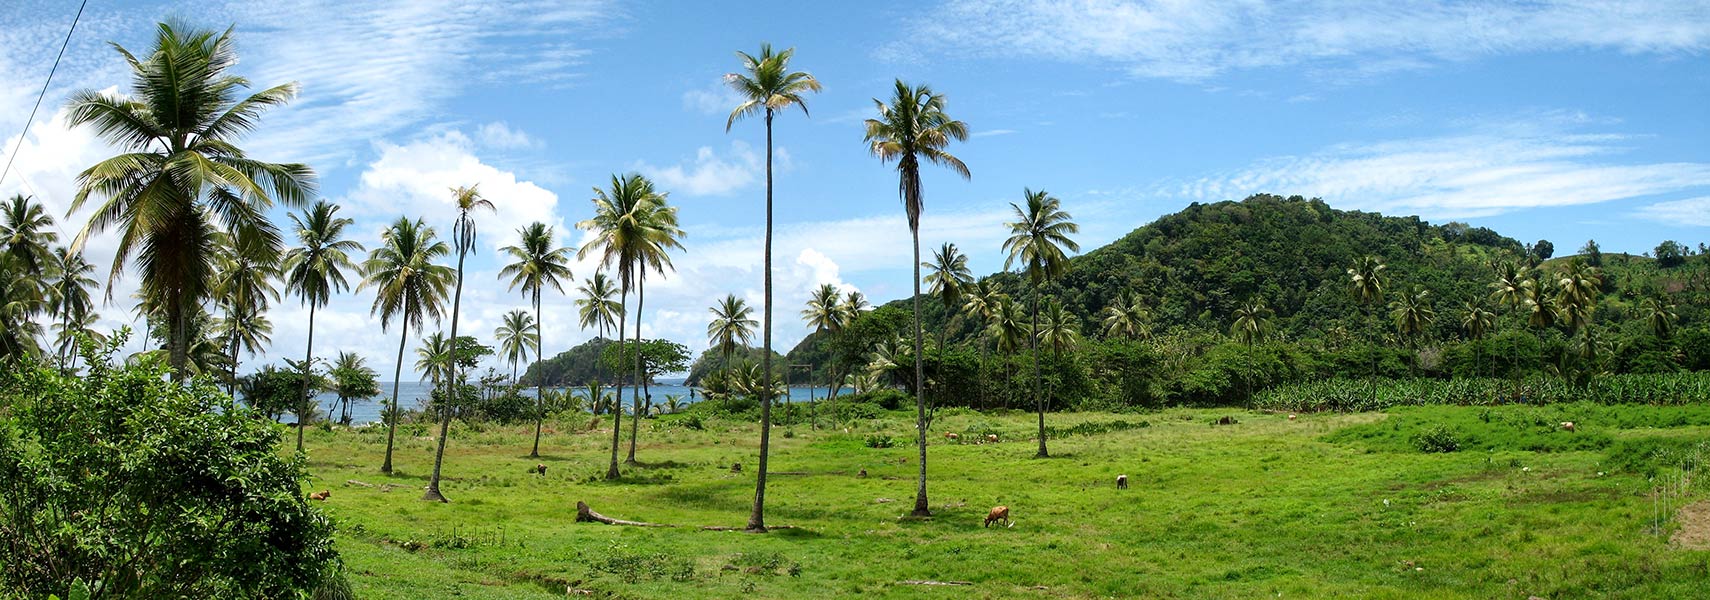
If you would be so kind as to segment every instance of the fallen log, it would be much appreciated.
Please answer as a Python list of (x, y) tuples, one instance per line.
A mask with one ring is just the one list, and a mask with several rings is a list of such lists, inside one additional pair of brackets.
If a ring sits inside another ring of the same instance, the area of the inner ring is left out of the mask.
[[(715, 526), (703, 526), (698, 529), (709, 531), (747, 531), (747, 527)], [(795, 526), (789, 525), (776, 525), (765, 528), (769, 531), (773, 530), (794, 529), (799, 529)]]
[(943, 581), (921, 580), (906, 580), (899, 583), (906, 585), (941, 586), (971, 586), (974, 582), (958, 581)]
[(674, 525), (622, 520), (604, 516), (594, 511), (584, 501), (578, 501), (576, 522), (598, 522), (610, 525), (621, 525), (645, 527), (674, 527)]
[(351, 485), (371, 488), (375, 485), (352, 479), (345, 481), (346, 485)]

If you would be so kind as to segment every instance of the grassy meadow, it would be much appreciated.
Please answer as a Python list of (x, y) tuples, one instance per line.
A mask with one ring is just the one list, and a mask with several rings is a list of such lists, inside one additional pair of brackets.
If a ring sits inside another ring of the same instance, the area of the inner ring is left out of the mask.
[[(1663, 515), (1705, 496), (1702, 481), (1690, 478), (1710, 434), (1710, 406), (1409, 407), (1378, 413), (1286, 415), (1227, 410), (1176, 409), (1144, 414), (1054, 413), (1050, 459), (1034, 459), (1033, 415), (942, 411), (934, 425), (929, 461), (933, 519), (906, 520), (915, 483), (910, 415), (900, 411), (817, 431), (803, 424), (775, 429), (767, 524), (798, 526), (761, 535), (697, 529), (704, 525), (742, 526), (752, 498), (757, 425), (736, 420), (665, 416), (643, 423), (638, 460), (617, 484), (600, 480), (609, 456), (610, 429), (587, 429), (589, 417), (557, 421), (542, 443), (546, 476), (530, 473), (530, 427), (455, 428), (447, 456), (446, 504), (419, 501), (434, 449), (428, 428), (401, 426), (394, 476), (377, 473), (386, 441), (383, 429), (309, 431), (310, 491), (332, 490), (324, 508), (338, 523), (337, 541), (359, 598), (561, 598), (574, 589), (600, 597), (829, 597), (1086, 598), (1090, 597), (1685, 598), (1710, 590), (1710, 551), (1671, 541), (1683, 527)], [(577, 500), (610, 517), (689, 527), (647, 528), (575, 522)], [(1013, 527), (982, 527), (982, 518), (994, 504), (1011, 507)], [(908, 584), (911, 580), (971, 583), (955, 587)], [(1131, 489), (1114, 489), (1118, 474), (1127, 474)], [(971, 443), (990, 431), (1000, 443)], [(945, 431), (966, 432), (958, 442), (945, 439)], [(887, 435), (894, 447), (868, 447)], [(1579, 418), (1572, 433), (1556, 424)], [(1214, 425), (1224, 415), (1239, 423)]]

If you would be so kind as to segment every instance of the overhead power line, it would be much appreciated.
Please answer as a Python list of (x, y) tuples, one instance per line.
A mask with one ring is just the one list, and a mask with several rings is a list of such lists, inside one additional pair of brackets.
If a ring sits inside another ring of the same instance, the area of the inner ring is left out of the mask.
[(3, 184), (10, 171), (31, 126), (48, 88), (68, 45), (74, 31), (87, 4), (87, 0), (83, 0), (74, 18), (42, 88), (19, 137), (18, 142), (9, 156), (4, 170), (0, 170), (0, 186)]

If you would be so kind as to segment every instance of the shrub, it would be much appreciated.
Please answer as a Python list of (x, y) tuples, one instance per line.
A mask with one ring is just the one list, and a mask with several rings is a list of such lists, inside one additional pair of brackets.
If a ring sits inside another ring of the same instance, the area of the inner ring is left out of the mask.
[(332, 521), (307, 504), (299, 487), (307, 477), (303, 463), (278, 452), (282, 428), (229, 398), (206, 379), (187, 384), (170, 383), (157, 360), (134, 366), (114, 366), (110, 359), (125, 337), (121, 332), (103, 353), (87, 351), (88, 377), (65, 376), (46, 366), (13, 367), (0, 378), (0, 519), (0, 587), (24, 597), (64, 596), (77, 581), (89, 585), (98, 597), (296, 597), (337, 582), (337, 556), (332, 544)]
[(891, 436), (880, 434), (874, 434), (866, 437), (865, 442), (866, 447), (871, 448), (889, 448), (894, 447), (895, 443)]
[(1457, 436), (1454, 431), (1446, 427), (1437, 425), (1415, 434), (1410, 441), (1419, 451), (1427, 453), (1447, 453), (1459, 450), (1460, 444)]

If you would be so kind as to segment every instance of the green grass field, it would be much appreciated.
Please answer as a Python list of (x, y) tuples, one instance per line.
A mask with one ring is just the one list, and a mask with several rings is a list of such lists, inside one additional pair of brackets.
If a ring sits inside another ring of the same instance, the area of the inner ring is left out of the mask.
[[(310, 431), (311, 490), (333, 490), (325, 508), (339, 523), (339, 545), (360, 598), (563, 598), (568, 588), (625, 598), (857, 596), (967, 598), (1199, 597), (1518, 598), (1689, 598), (1710, 591), (1710, 552), (1670, 543), (1681, 526), (1657, 515), (1705, 496), (1702, 480), (1692, 480), (1696, 444), (1710, 437), (1710, 407), (1574, 407), (1412, 408), (1377, 414), (1278, 415), (1226, 410), (1174, 410), (1145, 414), (1052, 414), (1049, 424), (1086, 433), (1051, 440), (1053, 459), (1035, 459), (1030, 414), (986, 415), (948, 410), (935, 425), (930, 454), (932, 520), (903, 519), (912, 505), (914, 462), (910, 420), (901, 411), (832, 431), (799, 425), (775, 429), (767, 523), (800, 527), (764, 534), (576, 523), (577, 500), (613, 518), (693, 526), (743, 526), (752, 499), (758, 426), (713, 418), (694, 431), (675, 415), (643, 423), (638, 459), (619, 484), (602, 481), (610, 433), (560, 420), (542, 444), (547, 476), (530, 474), (530, 427), (455, 428), (446, 460), (448, 505), (418, 500), (433, 456), (422, 428), (400, 427), (397, 475), (380, 475), (384, 431)], [(1461, 443), (1459, 452), (1421, 453), (1413, 440), (1436, 427)], [(994, 504), (1011, 507), (1014, 527), (982, 528), (982, 517)], [(949, 443), (944, 432), (999, 432), (997, 444)], [(1564, 413), (1579, 416), (1578, 432), (1561, 431), (1553, 422)], [(869, 435), (892, 435), (895, 448), (868, 448)], [(909, 580), (972, 582), (954, 587), (905, 584)], [(1127, 474), (1131, 489), (1115, 490), (1116, 475)], [(1115, 420), (1146, 427), (1099, 427)], [(1226, 414), (1239, 424), (1212, 425)]]

